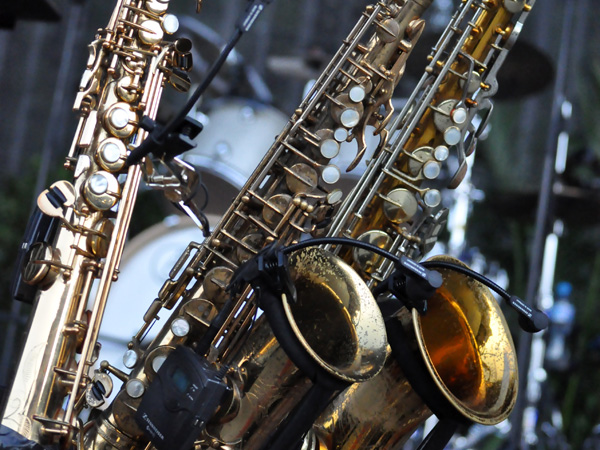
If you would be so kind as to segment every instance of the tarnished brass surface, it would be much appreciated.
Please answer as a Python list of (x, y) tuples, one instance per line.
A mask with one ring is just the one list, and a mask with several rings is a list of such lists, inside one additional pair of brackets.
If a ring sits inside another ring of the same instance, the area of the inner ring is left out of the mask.
[(256, 449), (260, 447), (289, 412), (302, 399), (312, 384), (291, 361), (274, 337), (266, 318), (262, 316), (256, 323), (243, 347), (239, 357), (231, 364), (234, 369), (233, 381), (239, 386), (240, 398), (234, 399), (236, 412), (229, 420), (224, 420), (220, 423), (210, 423), (207, 429), (207, 441), (214, 439), (223, 444), (245, 449)]
[[(424, 74), (401, 112), (387, 130), (391, 138), (373, 157), (352, 193), (342, 204), (327, 234), (338, 237), (351, 237), (374, 244), (391, 252), (418, 260), (431, 250), (444, 227), (448, 212), (441, 205), (442, 180), (438, 180), (450, 152), (458, 156), (459, 167), (445, 184), (450, 188), (458, 186), (466, 172), (466, 157), (473, 152), (492, 110), (490, 99), (497, 87), (496, 74), (517, 37), (534, 1), (484, 1), (464, 0), (432, 51)], [(502, 315), (495, 302), (479, 284), (468, 285), (475, 291), (465, 293), (467, 280), (457, 281), (454, 274), (444, 286), (450, 292), (456, 289), (456, 300), (444, 299), (439, 293), (432, 299), (428, 314), (420, 317), (413, 311), (415, 325), (406, 328), (416, 349), (419, 338), (422, 356), (434, 376), (431, 388), (440, 390), (461, 416), (483, 424), (497, 423), (507, 417), (514, 405), (517, 387), (517, 371), (514, 347)], [(375, 414), (363, 424), (355, 425), (363, 407), (355, 398), (378, 398), (378, 394), (394, 387), (379, 380), (390, 379), (391, 364), (387, 364), (381, 374), (342, 393), (335, 402), (315, 423), (314, 432), (320, 438), (313, 445), (327, 444), (328, 448), (397, 448), (406, 437), (385, 431), (390, 416)], [(333, 250), (355, 269), (373, 287), (385, 280), (395, 269), (390, 261), (339, 245)], [(401, 427), (407, 417), (401, 406), (393, 412)], [(486, 119), (476, 126), (473, 119), (478, 113)]]
[[(367, 287), (351, 268), (328, 252), (318, 248), (309, 248), (292, 254), (290, 259), (292, 278), (296, 286), (298, 297), (296, 303), (283, 299), (286, 314), (305, 350), (326, 370), (342, 379), (352, 382), (374, 377), (382, 368), (387, 352), (383, 321)], [(301, 371), (297, 369), (274, 337), (269, 324), (263, 315), (252, 329), (232, 366), (235, 374), (231, 380), (239, 387), (240, 398), (231, 400), (237, 404), (236, 413), (231, 420), (219, 420), (220, 424), (210, 425), (207, 432), (210, 437), (228, 445), (239, 445), (245, 449), (259, 448), (289, 412), (299, 402), (312, 384)]]
[(365, 283), (351, 267), (332, 254), (322, 249), (313, 247), (298, 251), (290, 256), (291, 275), (297, 290), (298, 300), (294, 302), (284, 298), (284, 307), (288, 318), (303, 346), (325, 370), (349, 382), (362, 381), (373, 377), (382, 369), (387, 353), (387, 343), (385, 333), (381, 333), (385, 326), (378, 307)]
[(415, 430), (431, 413), (420, 397), (416, 394), (397, 363), (390, 358), (381, 374), (371, 380), (353, 385), (336, 398), (317, 421), (313, 431), (327, 449), (348, 450), (360, 448), (387, 448), (392, 444), (397, 448), (405, 442)]
[[(507, 324), (496, 301), (486, 286), (455, 271), (441, 270), (445, 283), (428, 302), (427, 314), (420, 316), (416, 310), (403, 310), (399, 319), (409, 340), (400, 344), (413, 349), (413, 357), (424, 361), (431, 376), (428, 389), (437, 389), (445, 396), (460, 417), (485, 425), (493, 425), (505, 419), (512, 410), (516, 400), (518, 381), (516, 354)], [(399, 448), (420, 424), (432, 414), (430, 408), (414, 390), (397, 361), (391, 356), (380, 375), (367, 381), (353, 385), (336, 398), (317, 420), (313, 430), (320, 442), (326, 443), (328, 449), (383, 448)], [(459, 264), (458, 260), (444, 255), (432, 259), (449, 260)]]
[[(424, 74), (399, 115), (389, 126), (387, 131), (391, 137), (381, 151), (376, 151), (351, 195), (343, 203), (329, 231), (330, 236), (348, 236), (369, 241), (373, 232), (386, 233), (389, 237), (386, 249), (396, 254), (403, 254), (414, 259), (420, 259), (432, 248), (444, 224), (446, 214), (442, 212), (440, 187), (457, 187), (466, 172), (466, 157), (473, 152), (492, 110), (490, 99), (495, 92), (496, 76), (508, 52), (517, 38), (533, 2), (483, 1), (465, 0), (461, 5), (432, 51)], [(345, 249), (339, 253), (374, 284), (384, 278), (390, 269), (390, 263), (380, 263), (378, 268), (362, 258), (354, 259), (349, 250)], [(450, 154), (457, 155), (459, 166), (449, 180), (440, 180), (441, 168)], [(486, 118), (476, 126), (473, 120), (477, 114)]]

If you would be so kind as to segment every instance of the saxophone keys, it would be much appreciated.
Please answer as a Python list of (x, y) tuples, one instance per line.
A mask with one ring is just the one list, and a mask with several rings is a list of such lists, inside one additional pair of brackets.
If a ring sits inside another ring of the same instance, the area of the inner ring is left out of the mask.
[(137, 115), (130, 105), (124, 102), (119, 102), (110, 106), (103, 114), (103, 124), (106, 130), (116, 137), (121, 139), (130, 137), (136, 129), (137, 119)]
[[(295, 194), (312, 192), (316, 188), (318, 181), (318, 175), (315, 169), (304, 163), (297, 163), (290, 168), (286, 168), (286, 183), (291, 192)], [(327, 158), (333, 158), (339, 151), (339, 145), (334, 139), (327, 139), (321, 143), (321, 153)], [(327, 156), (331, 154), (333, 156)]]
[(319, 145), (320, 151), (322, 156), (328, 159), (331, 159), (338, 155), (340, 150), (340, 146), (339, 142), (335, 139), (323, 139)]
[(426, 162), (423, 167), (423, 174), (427, 179), (431, 180), (436, 179), (439, 175), (441, 171), (441, 166), (439, 162), (433, 160), (429, 160), (431, 161)]
[(349, 129), (357, 125), (360, 121), (361, 116), (360, 112), (352, 108), (348, 108), (343, 111), (339, 116), (339, 120), (342, 125)]
[(179, 28), (179, 21), (176, 15), (172, 14), (166, 14), (162, 19), (161, 26), (165, 33), (171, 35), (177, 32)]
[(88, 406), (93, 408), (97, 408), (103, 405), (112, 392), (113, 386), (112, 380), (108, 374), (101, 372), (97, 372), (91, 382), (86, 386), (85, 393), (85, 400)]
[[(362, 103), (353, 101), (348, 93), (344, 93), (332, 100), (331, 114), (333, 119), (339, 124), (348, 129), (352, 128), (359, 124), (364, 112), (364, 107)], [(360, 95), (358, 90), (355, 90), (353, 95), (355, 99)]]
[(468, 117), (468, 112), (466, 108), (460, 104), (458, 100), (450, 99), (442, 102), (436, 107), (431, 107), (434, 111), (434, 123), (438, 131), (442, 132), (445, 143), (450, 146), (458, 144), (462, 138), (462, 128), (466, 125)]
[(467, 160), (463, 160), (460, 166), (455, 173), (449, 183), (448, 188), (453, 189), (457, 188), (463, 180), (464, 179), (467, 172), (468, 165), (466, 161)]
[(127, 156), (127, 149), (121, 140), (114, 138), (107, 138), (99, 144), (96, 153), (96, 162), (105, 170), (111, 172), (117, 172), (123, 168), (125, 164)]
[(227, 294), (226, 289), (232, 278), (233, 274), (233, 270), (224, 266), (219, 266), (210, 270), (206, 275), (202, 283), (203, 291), (203, 295), (218, 307), (220, 307), (227, 299)]
[(432, 147), (420, 147), (410, 154), (411, 158), (408, 165), (410, 174), (415, 177), (419, 176), (420, 174), (427, 179), (432, 180), (438, 177), (441, 171), (441, 163), (433, 156), (434, 150)]
[[(156, 374), (169, 355), (174, 349), (174, 345), (162, 345), (151, 350), (144, 361), (144, 370), (150, 382), (153, 380)], [(130, 388), (126, 386), (127, 394), (133, 398), (138, 398), (142, 396), (145, 391), (146, 387), (142, 382), (141, 386), (134, 385)], [(140, 380), (133, 378), (132, 377), (127, 384)]]
[(433, 155), (436, 160), (440, 162), (444, 162), (448, 158), (449, 154), (449, 150), (447, 146), (442, 145), (438, 145), (433, 151)]
[[(193, 320), (196, 323), (208, 328), (213, 320), (220, 313), (214, 303), (202, 298), (195, 298), (185, 303), (181, 309), (181, 314), (187, 318), (181, 317), (175, 319), (171, 325), (171, 332), (176, 336), (184, 337), (190, 330), (184, 332), (186, 325), (180, 320), (183, 320), (189, 325), (189, 319)], [(179, 320), (178, 324), (173, 325), (177, 319)]]
[(107, 257), (108, 249), (114, 226), (113, 222), (109, 219), (103, 218), (98, 221), (93, 227), (94, 233), (90, 233), (87, 240), (88, 251), (97, 257), (102, 258)]
[(292, 201), (292, 197), (287, 194), (276, 194), (269, 199), (265, 204), (263, 208), (262, 215), (264, 220), (268, 225), (272, 227), (276, 226), (279, 222), (281, 217), (283, 217), (286, 211), (290, 205)]
[(437, 106), (431, 108), (435, 111), (434, 116), (434, 124), (439, 131), (444, 131), (451, 126), (460, 126), (464, 125), (468, 117), (468, 113), (465, 107), (459, 104), (458, 100), (450, 99), (442, 102)]
[(334, 131), (334, 138), (337, 142), (341, 143), (346, 141), (348, 139), (349, 133), (347, 129), (342, 127), (338, 128)]
[(359, 103), (363, 101), (364, 100), (366, 96), (366, 92), (364, 87), (360, 85), (356, 85), (349, 89), (349, 94), (348, 94), (351, 101), (355, 103)]
[(334, 205), (338, 203), (342, 200), (343, 196), (343, 191), (339, 189), (333, 189), (327, 196), (327, 201), (328, 205)]
[(427, 207), (431, 208), (435, 208), (439, 206), (441, 202), (442, 198), (440, 191), (436, 189), (427, 189), (423, 196), (423, 201)]
[[(362, 271), (369, 274), (377, 271), (384, 260), (382, 256), (366, 250), (357, 247), (353, 249), (353, 259), (358, 264)], [(358, 240), (364, 242), (374, 245), (378, 248), (388, 250), (392, 243), (392, 238), (386, 233), (380, 230), (369, 230), (358, 237)]]
[(164, 32), (162, 24), (154, 20), (149, 19), (142, 22), (138, 28), (139, 28), (138, 34), (141, 41), (146, 44), (151, 45), (158, 44), (162, 41), (164, 36)]
[(53, 217), (64, 217), (64, 210), (74, 204), (75, 200), (75, 190), (72, 184), (64, 179), (55, 183), (53, 183), (49, 189), (45, 190), (38, 196), (37, 205), (42, 212), (47, 215)]
[[(125, 391), (131, 399), (138, 399), (142, 397), (146, 389), (142, 381), (134, 378), (128, 381), (125, 386)], [(166, 357), (161, 361), (161, 366), (164, 361)], [(158, 369), (155, 370), (158, 371)]]
[(98, 171), (89, 177), (86, 181), (83, 187), (83, 193), (87, 203), (95, 209), (101, 211), (107, 210), (113, 207), (120, 198), (120, 186), (115, 176), (108, 172), (104, 171)]
[(177, 317), (172, 321), (170, 325), (171, 333), (175, 336), (182, 338), (188, 335), (191, 329), (191, 325), (187, 319), (183, 317)]
[(341, 173), (339, 168), (332, 164), (323, 168), (321, 176), (324, 182), (331, 185), (337, 183), (341, 177)]
[(375, 23), (377, 27), (377, 37), (383, 42), (387, 44), (394, 42), (398, 37), (400, 33), (400, 27), (399, 23), (395, 20), (390, 18), (386, 18), (383, 22), (377, 21)]
[(460, 128), (453, 126), (447, 128), (444, 132), (444, 140), (447, 145), (451, 146), (455, 145), (459, 143), (462, 137), (462, 133), (460, 129)]
[(249, 260), (258, 253), (263, 241), (263, 236), (258, 233), (252, 233), (245, 236), (241, 239), (240, 244), (236, 249), (236, 256), (239, 262), (243, 264)]
[(191, 52), (192, 48), (192, 43), (189, 39), (185, 38), (180, 38), (174, 43), (173, 48), (173, 58), (175, 66), (181, 70), (187, 72), (191, 70), (193, 66), (193, 57)]
[(392, 222), (396, 224), (406, 222), (412, 219), (418, 210), (418, 203), (413, 193), (404, 188), (399, 188), (391, 191), (385, 196), (381, 195), (384, 201), (383, 208), (385, 216)]
[(481, 86), (481, 74), (476, 71), (471, 71), (471, 73), (466, 72), (462, 75), (460, 79), (459, 84), (462, 89), (466, 89), (467, 94), (471, 95), (477, 91)]
[(468, 114), (466, 109), (462, 107), (459, 107), (452, 110), (450, 116), (452, 118), (453, 122), (459, 125), (463, 125), (466, 121), (468, 117)]
[(42, 289), (47, 289), (54, 283), (59, 273), (60, 266), (58, 263), (60, 260), (58, 251), (48, 244), (41, 242), (37, 242), (31, 246), (27, 253), (26, 260), (23, 267), (22, 273), (23, 281), (29, 285), (38, 286)]
[(524, 0), (503, 0), (503, 4), (504, 8), (510, 12), (510, 13), (515, 14), (519, 13), (524, 10), (526, 5), (526, 1)]
[(134, 80), (132, 76), (127, 75), (122, 77), (117, 83), (117, 87), (116, 91), (119, 98), (124, 101), (130, 103), (134, 102), (138, 97), (138, 92)]
[(162, 14), (166, 12), (169, 6), (169, 0), (148, 0), (145, 2), (145, 6), (147, 10), (154, 13), (159, 15)]

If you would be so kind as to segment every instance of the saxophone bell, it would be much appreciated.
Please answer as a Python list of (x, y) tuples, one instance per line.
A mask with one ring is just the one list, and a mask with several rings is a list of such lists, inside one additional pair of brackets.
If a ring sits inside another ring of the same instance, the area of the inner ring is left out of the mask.
[[(385, 322), (393, 357), (387, 361), (385, 369), (378, 377), (350, 387), (344, 394), (336, 399), (319, 418), (305, 444), (310, 449), (328, 448), (347, 449), (377, 441), (381, 448), (402, 445), (422, 422), (432, 414), (452, 423), (478, 423), (488, 425), (499, 423), (507, 417), (515, 404), (518, 384), (516, 354), (506, 321), (494, 297), (485, 285), (455, 270), (435, 267), (443, 276), (443, 283), (428, 300), (428, 311), (424, 314), (403, 308), (398, 315)], [(431, 260), (450, 261), (455, 264), (464, 265), (456, 259), (439, 255)]]
[[(261, 448), (265, 440), (271, 445), (283, 446), (282, 442), (299, 441), (307, 428), (322, 411), (318, 405), (308, 405), (301, 398), (317, 392), (328, 400), (334, 392), (346, 388), (349, 384), (372, 378), (382, 370), (388, 352), (382, 317), (375, 301), (366, 284), (349, 266), (329, 252), (318, 248), (309, 248), (292, 253), (289, 258), (289, 278), (294, 285), (295, 296), (279, 294), (266, 283), (252, 282), (254, 290), (259, 292), (259, 304), (264, 312), (250, 332), (250, 336), (230, 366), (230, 377), (237, 379), (238, 395), (231, 398), (233, 404), (221, 406), (223, 411), (238, 411), (228, 419), (214, 420), (207, 426), (207, 435), (225, 445), (239, 445), (244, 437), (243, 449)], [(290, 410), (288, 417), (295, 417), (281, 425), (275, 420), (266, 421), (261, 412), (263, 408), (273, 412)], [(296, 421), (295, 408), (300, 408), (311, 417), (305, 427)], [(264, 280), (278, 278), (262, 274)], [(270, 266), (259, 262), (258, 266)]]

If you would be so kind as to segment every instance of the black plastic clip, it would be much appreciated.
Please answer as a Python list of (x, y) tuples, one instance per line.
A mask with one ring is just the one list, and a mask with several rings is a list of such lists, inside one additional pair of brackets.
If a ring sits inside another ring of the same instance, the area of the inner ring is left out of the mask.
[(179, 155), (195, 147), (194, 138), (203, 130), (203, 125), (199, 122), (191, 117), (187, 116), (177, 128), (163, 137), (163, 127), (148, 116), (144, 116), (141, 120), (139, 125), (143, 129), (149, 132), (149, 134), (144, 142), (138, 147), (132, 150), (127, 159), (128, 166), (138, 162), (147, 155), (151, 153), (156, 157), (169, 159)]
[(416, 309), (422, 315), (427, 312), (427, 301), (442, 284), (443, 280), (441, 275), (438, 271), (429, 270), (405, 256), (401, 256), (399, 260), (396, 264), (394, 272), (387, 278), (377, 285), (373, 293), (376, 298), (385, 292), (389, 292), (394, 296), (409, 309)]
[(279, 296), (284, 293), (289, 300), (295, 302), (297, 298), (296, 289), (291, 279), (287, 257), (284, 253), (282, 248), (276, 243), (272, 243), (261, 250), (257, 255), (240, 266), (235, 272), (227, 289), (231, 295), (235, 295), (241, 291), (244, 285), (249, 284), (260, 294), (260, 290), (267, 289)]

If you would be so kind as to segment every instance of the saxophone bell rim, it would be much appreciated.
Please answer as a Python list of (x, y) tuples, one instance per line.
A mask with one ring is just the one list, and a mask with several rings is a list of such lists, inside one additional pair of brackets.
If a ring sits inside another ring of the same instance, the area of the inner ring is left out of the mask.
[[(508, 327), (501, 310), (488, 288), (481, 283), (455, 270), (435, 268), (443, 275), (444, 283), (428, 301), (428, 312), (422, 316), (416, 309), (401, 312), (398, 318), (386, 322), (388, 337), (394, 358), (412, 387), (431, 411), (441, 418), (448, 418), (460, 423), (476, 423), (486, 425), (494, 425), (507, 418), (515, 405), (518, 388), (518, 377), (516, 353)], [(431, 259), (448, 261), (465, 266), (461, 261), (448, 256), (437, 256)]]
[[(297, 309), (284, 294), (281, 299), (285, 316), (296, 338), (304, 350), (320, 368), (335, 379), (348, 383), (364, 381), (377, 375), (383, 368), (389, 352), (383, 317), (373, 296), (366, 284), (354, 270), (340, 258), (319, 247), (311, 247), (290, 253), (290, 267), (294, 273), (294, 280), (306, 282), (313, 288), (318, 284), (322, 286), (345, 285), (347, 298), (343, 298), (333, 289), (328, 289), (333, 295), (333, 301), (342, 306), (343, 319), (351, 329), (351, 333), (355, 343), (355, 351), (350, 358), (341, 365), (330, 361), (315, 348), (313, 340), (307, 336), (298, 320)], [(332, 326), (336, 324), (336, 320), (330, 320)]]

